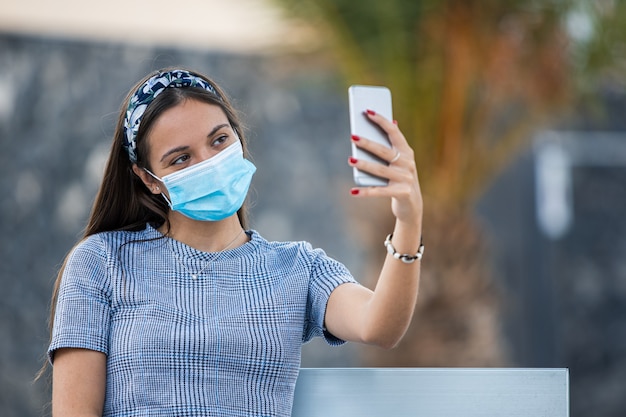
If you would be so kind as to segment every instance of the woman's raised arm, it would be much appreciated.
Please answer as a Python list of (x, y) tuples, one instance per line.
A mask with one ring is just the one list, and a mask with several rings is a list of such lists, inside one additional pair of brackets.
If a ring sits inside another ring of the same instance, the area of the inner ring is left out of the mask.
[[(395, 226), (387, 250), (397, 253), (396, 258), (390, 252), (386, 258), (374, 291), (355, 284), (345, 284), (336, 288), (331, 295), (327, 307), (325, 319), (326, 328), (334, 335), (342, 339), (378, 345), (385, 348), (391, 348), (399, 342), (409, 326), (417, 300), (420, 272), (421, 242), (423, 203), (413, 151), (396, 124), (369, 110), (367, 116), (387, 133), (392, 146), (389, 148), (364, 138), (353, 136), (352, 140), (359, 147), (372, 153), (389, 162), (388, 166), (382, 164), (350, 158), (349, 165), (390, 180), (386, 187), (354, 187), (351, 193), (356, 197), (389, 197), (391, 201), (391, 209), (396, 219)], [(381, 235), (381, 250), (385, 250), (382, 244), (385, 237)], [(402, 260), (397, 255), (406, 255)]]

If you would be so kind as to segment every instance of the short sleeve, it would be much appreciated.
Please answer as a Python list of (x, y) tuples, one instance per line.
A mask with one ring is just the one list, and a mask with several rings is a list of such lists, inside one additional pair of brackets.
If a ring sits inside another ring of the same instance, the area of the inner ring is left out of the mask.
[(331, 345), (339, 345), (346, 342), (329, 333), (324, 326), (324, 321), (328, 299), (335, 288), (345, 283), (356, 283), (356, 281), (346, 267), (341, 263), (326, 255), (324, 251), (320, 249), (315, 249), (310, 251), (314, 261), (309, 282), (307, 306), (305, 329), (303, 335), (303, 342), (308, 342), (314, 337), (321, 336)]
[(69, 255), (66, 261), (61, 280), (55, 311), (51, 342), (48, 351), (48, 358), (52, 364), (54, 351), (60, 348), (82, 348), (102, 352), (108, 355), (108, 338), (110, 323), (110, 304), (109, 277), (107, 271), (107, 265), (106, 252), (102, 241), (93, 236), (77, 245)]

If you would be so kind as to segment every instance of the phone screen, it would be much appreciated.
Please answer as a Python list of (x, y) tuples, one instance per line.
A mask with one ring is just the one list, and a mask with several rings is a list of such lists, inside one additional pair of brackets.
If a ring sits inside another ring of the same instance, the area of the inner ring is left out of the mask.
[[(369, 139), (389, 147), (391, 146), (386, 133), (374, 123), (369, 120), (365, 114), (366, 110), (370, 109), (380, 114), (389, 120), (393, 120), (391, 91), (388, 88), (381, 86), (353, 85), (348, 89), (350, 122), (351, 134)], [(381, 178), (354, 168), (353, 173), (355, 184), (359, 186), (386, 186), (388, 182), (386, 178)], [(371, 161), (387, 165), (387, 162), (365, 151), (360, 149), (353, 142), (352, 147), (352, 155), (358, 159)]]

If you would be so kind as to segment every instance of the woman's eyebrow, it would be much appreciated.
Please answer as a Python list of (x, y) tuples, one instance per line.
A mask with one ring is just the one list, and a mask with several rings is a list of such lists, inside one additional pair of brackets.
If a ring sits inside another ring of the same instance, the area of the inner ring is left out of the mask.
[(185, 145), (183, 146), (181, 146), (173, 148), (169, 150), (164, 154), (160, 160), (160, 162), (163, 162), (169, 155), (189, 149), (189, 146)]
[[(176, 147), (169, 150), (164, 154), (160, 160), (160, 162), (163, 162), (169, 155), (189, 149), (189, 146), (185, 145), (177, 147)], [(215, 134), (216, 132), (225, 127), (229, 127), (231, 126), (227, 123), (222, 124), (217, 125), (207, 134), (207, 138)]]
[(226, 123), (222, 123), (224, 124), (216, 125), (207, 135), (207, 137), (209, 137), (215, 134), (216, 132), (225, 127), (230, 127), (230, 124)]

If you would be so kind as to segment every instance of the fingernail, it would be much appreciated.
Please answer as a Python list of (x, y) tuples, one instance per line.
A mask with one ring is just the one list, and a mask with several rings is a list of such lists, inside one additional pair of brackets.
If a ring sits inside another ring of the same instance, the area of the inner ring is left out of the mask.
[(398, 124), (397, 120), (393, 120), (393, 122), (395, 125), (399, 125)]
[(374, 116), (372, 115), (376, 115), (376, 112), (370, 109), (368, 109), (366, 110), (367, 114)]
[(352, 140), (355, 141), (359, 141), (360, 139), (360, 137), (356, 135), (351, 135)]
[(359, 161), (356, 158), (352, 157), (351, 158), (350, 156), (349, 161), (351, 164), (355, 164)]
[(354, 195), (358, 195), (360, 190), (358, 189), (351, 189), (351, 194)]

